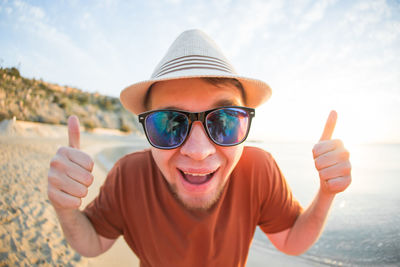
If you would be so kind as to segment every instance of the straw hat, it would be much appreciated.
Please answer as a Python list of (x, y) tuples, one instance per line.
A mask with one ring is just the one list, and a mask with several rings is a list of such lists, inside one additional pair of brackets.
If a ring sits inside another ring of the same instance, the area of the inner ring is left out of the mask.
[(176, 39), (167, 52), (167, 53), (155, 69), (149, 80), (136, 83), (124, 89), (120, 95), (120, 99), (124, 107), (135, 114), (141, 113), (145, 111), (144, 100), (148, 88), (155, 82), (176, 79), (204, 77), (211, 77), (234, 78), (241, 82), (245, 90), (247, 102), (246, 106), (254, 108), (267, 101), (271, 94), (271, 89), (265, 82), (255, 79), (243, 77), (238, 75), (232, 66), (219, 49), (213, 40), (203, 32), (199, 30), (189, 30), (184, 32)]

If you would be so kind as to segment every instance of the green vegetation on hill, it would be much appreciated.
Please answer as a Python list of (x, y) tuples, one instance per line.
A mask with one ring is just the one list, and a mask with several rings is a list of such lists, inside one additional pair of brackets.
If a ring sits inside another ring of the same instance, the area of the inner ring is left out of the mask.
[(105, 128), (119, 129), (126, 132), (137, 132), (141, 131), (136, 116), (124, 109), (118, 98), (101, 95), (97, 93), (88, 93), (75, 88), (48, 83), (41, 80), (28, 79), (21, 76), (18, 69), (14, 68), (0, 68), (0, 121), (13, 118), (14, 116), (19, 120), (38, 122), (53, 124), (66, 124), (68, 116), (73, 115), (77, 115), (87, 130), (100, 127)]

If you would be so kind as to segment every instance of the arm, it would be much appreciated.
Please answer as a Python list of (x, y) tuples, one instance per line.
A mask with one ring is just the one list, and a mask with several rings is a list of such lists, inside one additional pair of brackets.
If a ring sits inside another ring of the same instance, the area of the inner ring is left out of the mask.
[(325, 127), (324, 132), (319, 143), (314, 146), (313, 151), (316, 169), (319, 171), (320, 181), (320, 188), (316, 196), (311, 204), (297, 219), (294, 225), (290, 228), (278, 233), (268, 235), (268, 237), (275, 246), (282, 252), (292, 255), (298, 255), (303, 253), (309, 249), (318, 239), (322, 231), (330, 208), (336, 194), (345, 190), (351, 184), (351, 167), (349, 159), (349, 152), (344, 148), (343, 143), (339, 140), (330, 140), (332, 134), (336, 123), (336, 113), (332, 112), (329, 117)]
[(106, 251), (115, 243), (116, 239), (108, 239), (97, 234), (94, 228), (88, 218), (82, 212), (78, 210), (74, 210), (58, 211), (56, 209), (57, 216), (61, 225), (66, 239), (71, 246), (78, 252), (82, 255), (88, 257), (94, 257), (100, 255)]
[(268, 237), (277, 249), (289, 255), (300, 255), (309, 249), (318, 239), (323, 229), (329, 210), (335, 196), (326, 196), (319, 191), (312, 203), (297, 219), (295, 223), (292, 227), (280, 232), (272, 234), (268, 234)]
[(84, 256), (92, 257), (101, 254), (111, 247), (115, 240), (105, 238), (97, 234), (93, 226), (85, 214), (80, 211), (81, 199), (87, 195), (88, 187), (93, 183), (93, 175), (91, 174), (94, 164), (89, 155), (79, 150), (79, 122), (77, 118), (73, 116), (68, 119), (69, 147), (61, 147), (51, 161), (48, 176), (48, 197), (55, 210), (65, 236), (69, 244), (78, 252)]

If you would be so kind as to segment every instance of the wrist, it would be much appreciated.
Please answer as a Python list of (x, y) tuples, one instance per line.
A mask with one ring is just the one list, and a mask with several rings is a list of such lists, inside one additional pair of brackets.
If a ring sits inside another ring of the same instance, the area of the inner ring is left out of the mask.
[(334, 199), (336, 195), (336, 193), (333, 193), (326, 190), (325, 191), (323, 187), (322, 184), (319, 190), (318, 195), (318, 196), (320, 200), (321, 201), (328, 202), (332, 202)]
[(55, 211), (60, 221), (68, 221), (73, 220), (80, 211), (76, 209), (61, 209), (55, 208)]

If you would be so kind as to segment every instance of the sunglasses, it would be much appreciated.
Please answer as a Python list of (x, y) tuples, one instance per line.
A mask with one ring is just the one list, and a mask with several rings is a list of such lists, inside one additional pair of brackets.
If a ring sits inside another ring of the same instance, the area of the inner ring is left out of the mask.
[(242, 143), (247, 137), (250, 127), (252, 118), (255, 116), (255, 110), (252, 108), (234, 106), (222, 107), (196, 113), (188, 112), (179, 110), (165, 109), (149, 111), (139, 114), (139, 121), (142, 125), (149, 143), (153, 146), (160, 149), (173, 149), (182, 145), (188, 137), (191, 128), (194, 121), (200, 121), (203, 125), (209, 138), (216, 144), (222, 146), (233, 146)]

